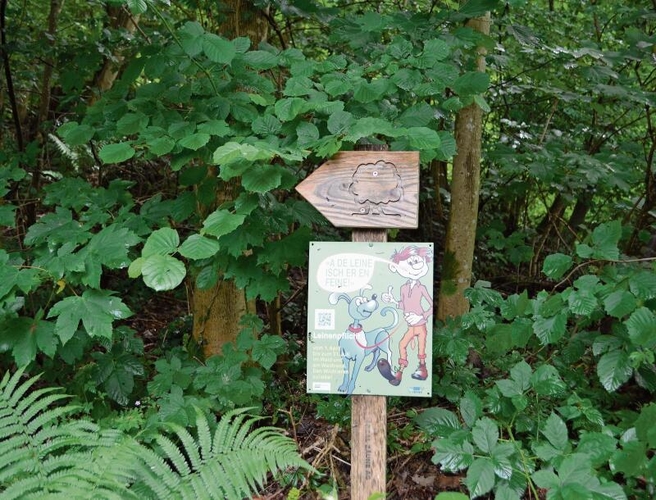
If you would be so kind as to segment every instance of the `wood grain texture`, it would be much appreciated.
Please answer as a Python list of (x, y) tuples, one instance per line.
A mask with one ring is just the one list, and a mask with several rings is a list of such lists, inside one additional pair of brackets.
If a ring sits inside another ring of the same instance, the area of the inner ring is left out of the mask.
[(419, 152), (361, 151), (339, 152), (323, 164), (296, 187), (297, 191), (329, 220), (335, 227), (370, 228), (418, 228), (419, 164)]
[[(375, 493), (386, 493), (387, 423), (386, 396), (353, 395), (351, 413), (351, 500), (366, 500)], [(363, 229), (353, 231), (352, 242), (387, 242), (387, 234), (385, 230)]]

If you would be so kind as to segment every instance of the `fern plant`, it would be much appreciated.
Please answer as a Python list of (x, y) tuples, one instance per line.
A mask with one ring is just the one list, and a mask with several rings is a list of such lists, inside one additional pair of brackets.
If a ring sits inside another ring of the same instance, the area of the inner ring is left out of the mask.
[(246, 409), (235, 410), (223, 416), (213, 430), (213, 423), (201, 411), (197, 412), (195, 435), (182, 426), (169, 425), (155, 436), (152, 447), (144, 444), (118, 430), (100, 428), (95, 423), (75, 417), (77, 406), (60, 403), (66, 396), (56, 388), (42, 388), (29, 392), (39, 378), (35, 376), (21, 383), (22, 369), (11, 375), (7, 372), (0, 383), (0, 500), (23, 499), (158, 499), (241, 499), (252, 495), (262, 488), (270, 473), (293, 467), (312, 469), (299, 455), (294, 442), (272, 426), (254, 427), (259, 418), (248, 414)]

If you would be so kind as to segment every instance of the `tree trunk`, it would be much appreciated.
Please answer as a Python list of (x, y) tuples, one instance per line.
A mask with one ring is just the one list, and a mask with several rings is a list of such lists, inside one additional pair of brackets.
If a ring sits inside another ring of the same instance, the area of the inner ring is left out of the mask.
[[(461, 315), (469, 310), (469, 303), (462, 292), (471, 285), (472, 267), (477, 223), (480, 183), (480, 171), (482, 120), (482, 110), (477, 104), (473, 103), (457, 113), (455, 128), (455, 136), (458, 152), (454, 159), (451, 192), (451, 208), (447, 230), (437, 315), (440, 320)], [(489, 34), (491, 20), (489, 13), (484, 17), (473, 19), (468, 22), (469, 26), (485, 34)], [(480, 50), (477, 65), (479, 71), (485, 71), (484, 51)]]
[[(97, 101), (102, 93), (111, 89), (120, 71), (124, 61), (124, 55), (120, 49), (114, 52), (111, 57), (106, 58), (101, 69), (96, 73), (92, 90), (94, 93), (89, 100), (89, 105)], [(134, 34), (138, 26), (140, 15), (132, 15), (125, 6), (119, 7), (107, 6), (107, 13), (109, 17), (109, 22), (110, 28), (115, 30), (122, 29)]]
[[(255, 312), (254, 302), (247, 303), (244, 290), (238, 288), (233, 280), (219, 278), (217, 285), (208, 289), (193, 288), (192, 307), (194, 319), (193, 328), (193, 337), (202, 345), (205, 357), (220, 354), (226, 343), (235, 342), (240, 331), (240, 321), (246, 313)], [(231, 0), (223, 3), (225, 18), (220, 30), (223, 35), (230, 38), (246, 35), (250, 37), (252, 43), (256, 45), (265, 40), (267, 35), (267, 23), (253, 3), (240, 0)], [(217, 205), (235, 199), (240, 189), (239, 180), (236, 178), (229, 182), (220, 183), (217, 195)], [(209, 175), (217, 175), (211, 168)]]

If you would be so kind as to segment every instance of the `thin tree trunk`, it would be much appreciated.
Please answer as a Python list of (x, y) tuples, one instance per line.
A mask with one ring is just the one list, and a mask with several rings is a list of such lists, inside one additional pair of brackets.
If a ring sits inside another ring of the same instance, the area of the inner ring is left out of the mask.
[[(220, 276), (216, 285), (209, 289), (194, 288), (192, 302), (194, 319), (193, 330), (193, 337), (202, 344), (205, 357), (220, 354), (226, 343), (235, 342), (240, 331), (240, 321), (246, 313), (255, 312), (255, 301), (247, 302), (244, 290), (238, 288), (233, 280), (224, 279)], [(255, 46), (266, 39), (268, 24), (254, 4), (241, 0), (231, 0), (223, 3), (225, 17), (220, 30), (223, 35), (229, 38), (247, 35)], [(217, 195), (217, 205), (227, 201), (234, 200), (239, 193), (240, 186), (237, 178), (227, 183), (221, 183)], [(210, 168), (210, 175), (214, 175)]]
[[(469, 303), (462, 292), (471, 285), (472, 268), (477, 224), (480, 183), (480, 172), (482, 121), (482, 110), (477, 104), (473, 103), (457, 113), (455, 128), (455, 136), (458, 152), (454, 159), (451, 192), (451, 207), (447, 231), (437, 315), (440, 320), (461, 315), (469, 310)], [(469, 26), (485, 34), (489, 34), (491, 19), (489, 13), (484, 17), (473, 19), (468, 22)], [(477, 64), (478, 71), (485, 71), (484, 53), (481, 49)]]

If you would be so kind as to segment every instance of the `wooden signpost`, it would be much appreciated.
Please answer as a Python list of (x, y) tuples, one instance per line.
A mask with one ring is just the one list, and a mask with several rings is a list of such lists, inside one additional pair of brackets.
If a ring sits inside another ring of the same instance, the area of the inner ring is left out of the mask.
[[(353, 242), (387, 242), (386, 228), (418, 228), (419, 152), (388, 152), (385, 147), (374, 147), (366, 151), (341, 152), (322, 165), (295, 188), (336, 227), (361, 228), (353, 230), (352, 237)], [(386, 494), (386, 470), (387, 418), (386, 397), (373, 395), (352, 395), (351, 444), (351, 499), (356, 500), (365, 500), (375, 493)]]

